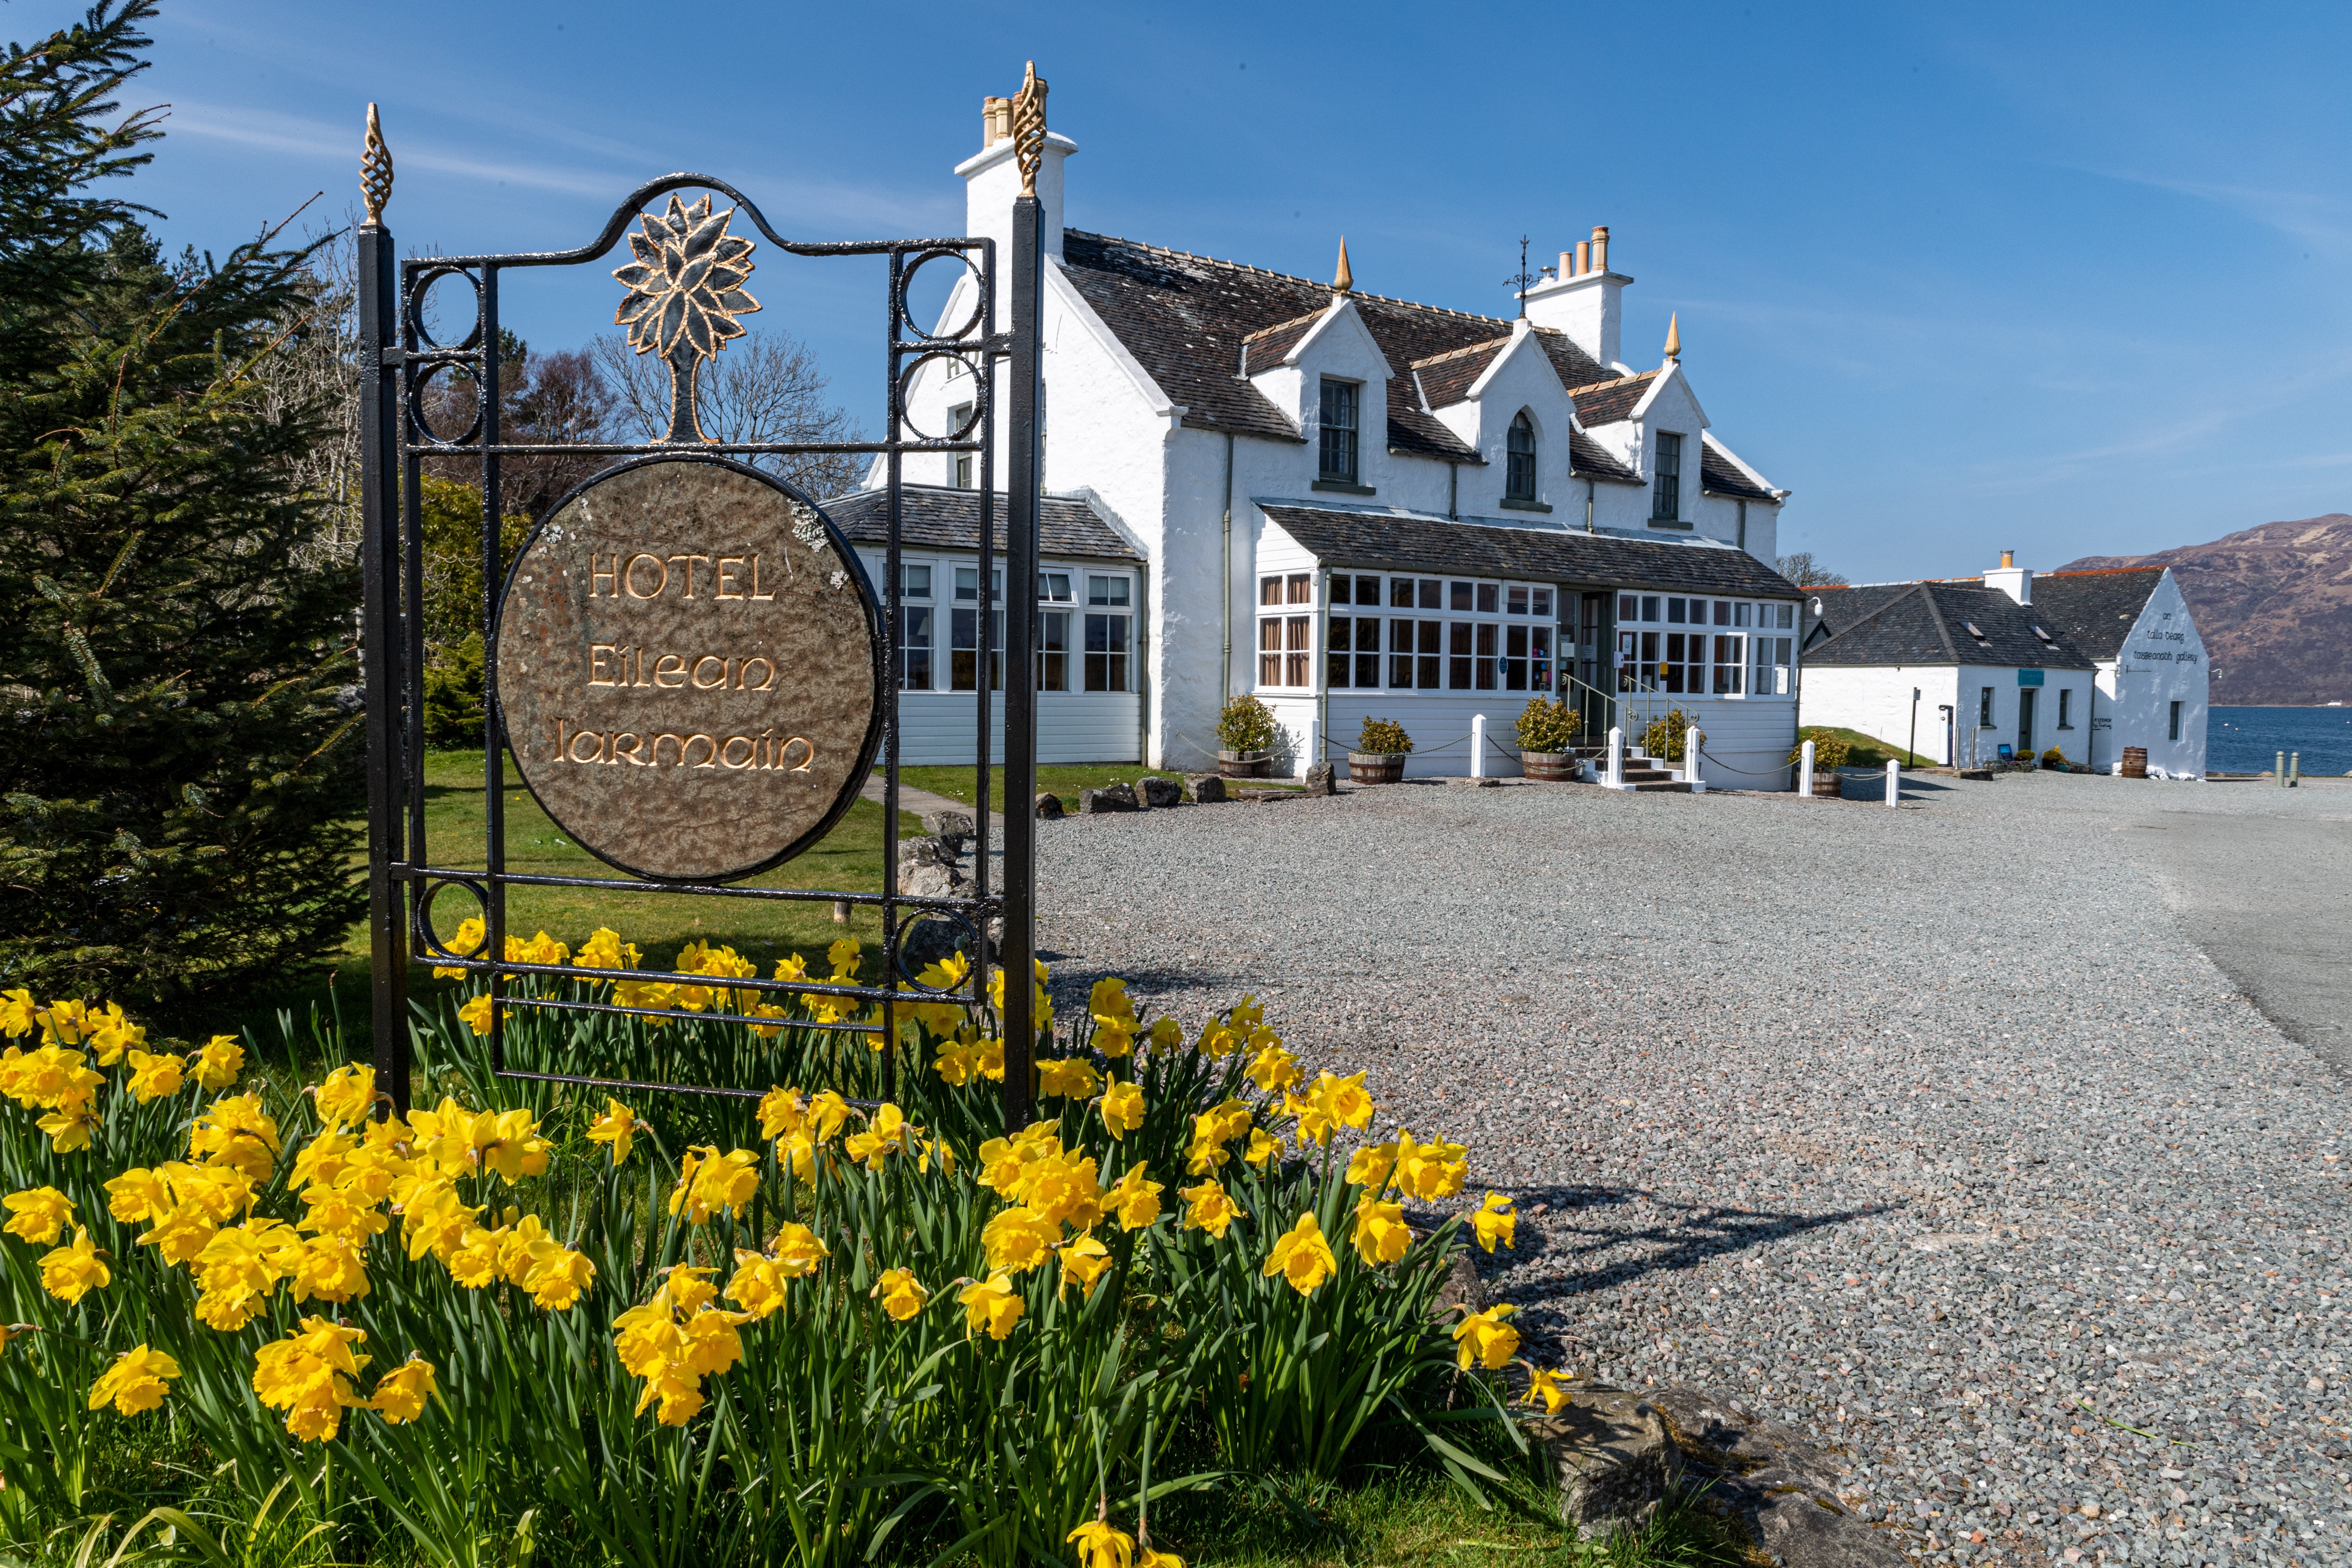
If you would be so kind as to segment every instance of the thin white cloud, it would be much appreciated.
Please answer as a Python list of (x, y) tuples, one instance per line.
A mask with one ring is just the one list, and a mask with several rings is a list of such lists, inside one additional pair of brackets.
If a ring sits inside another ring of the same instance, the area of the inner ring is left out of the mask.
[[(355, 167), (357, 139), (348, 127), (332, 127), (317, 121), (266, 110), (183, 101), (176, 103), (167, 125), (168, 132), (285, 153), (348, 170)], [(407, 142), (395, 148), (395, 167), (401, 171), (428, 171), (490, 183), (582, 195), (606, 195), (635, 184), (627, 174), (508, 161), (490, 161), (451, 154), (429, 144)]]
[(2352, 258), (2352, 199), (2326, 193), (2273, 188), (2147, 174), (2108, 169), (2067, 165), (2077, 172), (2126, 184), (2190, 196), (2222, 207), (2311, 247), (2315, 252), (2337, 260)]

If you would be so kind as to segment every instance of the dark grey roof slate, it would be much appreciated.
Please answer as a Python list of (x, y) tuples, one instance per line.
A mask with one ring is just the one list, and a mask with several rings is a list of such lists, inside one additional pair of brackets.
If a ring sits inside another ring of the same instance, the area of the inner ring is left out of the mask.
[(1580, 423), (1589, 429), (1626, 420), (1663, 371), (1654, 371), (1570, 389)]
[(1418, 378), (1422, 393), (1431, 408), (1441, 408), (1464, 401), (1469, 391), (1510, 340), (1506, 336), (1418, 361), (1412, 367)]
[(1705, 491), (1736, 498), (1771, 500), (1778, 499), (1772, 490), (1756, 482), (1709, 437), (1702, 442), (1702, 487)]
[[(1809, 629), (1804, 657), (1808, 664), (1835, 666), (1946, 665), (1966, 664), (2000, 668), (2092, 668), (2094, 664), (2029, 606), (2021, 606), (1999, 590), (1968, 583), (1924, 582), (1850, 589), (1817, 588), (1807, 591), (1824, 606), (1819, 618), (1807, 605), (1808, 626), (1826, 625), (1832, 635), (1816, 642)], [(2054, 639), (2046, 643), (2033, 632), (2037, 624)]]
[(1570, 444), (1572, 471), (1579, 477), (1589, 476), (1604, 481), (1637, 485), (1644, 483), (1640, 476), (1580, 430), (1570, 428)]
[(1485, 575), (1776, 599), (1798, 599), (1801, 591), (1747, 552), (1709, 541), (1660, 542), (1562, 530), (1497, 527), (1391, 511), (1339, 510), (1275, 500), (1260, 500), (1261, 510), (1320, 561), (1330, 564)]
[[(977, 551), (980, 540), (980, 490), (910, 484), (901, 488), (901, 542), (908, 546)], [(1045, 555), (1134, 561), (1142, 557), (1083, 500), (1050, 496), (1040, 499), (1039, 549)], [(880, 545), (887, 542), (887, 491), (875, 489), (851, 493), (823, 502), (825, 511), (853, 543)], [(998, 551), (1005, 548), (1004, 521), (1007, 497), (997, 491), (993, 516)]]
[(2036, 574), (2032, 581), (2030, 611), (2049, 629), (2094, 659), (2116, 658), (2124, 640), (2158, 586), (2165, 568), (2150, 567)]

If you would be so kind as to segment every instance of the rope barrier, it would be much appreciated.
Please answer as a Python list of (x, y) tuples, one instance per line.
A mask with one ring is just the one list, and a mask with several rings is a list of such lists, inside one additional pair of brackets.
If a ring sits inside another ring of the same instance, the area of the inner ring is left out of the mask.
[(1723, 763), (1706, 748), (1703, 742), (1699, 749), (1700, 756), (1704, 763), (1722, 767), (1729, 772), (1746, 776), (1764, 778), (1777, 778), (1783, 773), (1798, 765), (1794, 763), (1785, 763), (1774, 770), (1763, 773), (1756, 773), (1737, 768)]

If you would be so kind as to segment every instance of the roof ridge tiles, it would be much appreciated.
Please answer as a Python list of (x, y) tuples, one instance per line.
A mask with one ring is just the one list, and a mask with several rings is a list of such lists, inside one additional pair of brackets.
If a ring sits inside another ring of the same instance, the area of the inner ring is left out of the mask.
[(1318, 310), (1256, 329), (1244, 335), (1242, 342), (1245, 344), (1256, 342), (1286, 331), (1319, 319), (1326, 311)]
[(1661, 369), (1637, 373), (1600, 382), (1592, 383), (1567, 389), (1571, 397), (1579, 394), (1593, 392), (1654, 377), (1664, 373)]
[(1491, 352), (1498, 345), (1508, 341), (1509, 333), (1498, 337), (1484, 340), (1454, 349), (1408, 362), (1411, 368), (1418, 369), (1437, 364), (1446, 361), (1478, 353)]
[[(1296, 275), (1281, 273), (1248, 263), (1239, 262), (1131, 238), (1070, 228), (1065, 232), (1097, 241), (1107, 241), (1217, 266), (1229, 267), (1307, 287), (1330, 289), (1330, 284)], [(1367, 300), (1474, 321), (1491, 322), (1503, 327), (1507, 334), (1510, 323), (1507, 320), (1428, 303), (1351, 289), (1349, 296), (1360, 300)]]

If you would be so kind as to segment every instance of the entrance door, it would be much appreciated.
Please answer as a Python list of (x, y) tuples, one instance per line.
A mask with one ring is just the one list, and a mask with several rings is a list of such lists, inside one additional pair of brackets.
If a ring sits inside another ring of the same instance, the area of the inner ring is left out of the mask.
[(2034, 727), (2037, 689), (2024, 687), (2020, 691), (2018, 745), (2018, 756), (2022, 759), (2030, 759), (2035, 755)]

